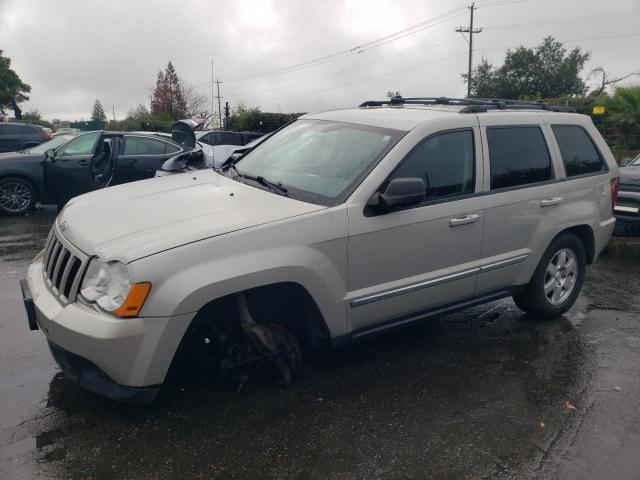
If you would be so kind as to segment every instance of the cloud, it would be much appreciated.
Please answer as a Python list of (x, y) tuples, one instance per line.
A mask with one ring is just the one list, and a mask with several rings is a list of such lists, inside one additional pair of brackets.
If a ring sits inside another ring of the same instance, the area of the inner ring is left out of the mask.
[[(132, 107), (148, 100), (158, 71), (171, 59), (179, 75), (205, 94), (210, 95), (211, 59), (214, 63), (214, 74), (222, 80), (221, 95), (232, 104), (258, 105), (267, 110), (304, 111), (357, 104), (368, 98), (382, 98), (388, 90), (400, 90), (404, 95), (463, 96), (465, 89), (459, 74), (466, 70), (466, 43), (453, 27), (467, 23), (466, 1), (439, 2), (435, 0), (325, 0), (318, 2), (287, 0), (224, 1), (113, 0), (109, 2), (26, 0), (1, 0), (0, 5), (0, 42), (23, 81), (32, 85), (32, 95), (24, 110), (36, 108), (47, 118), (88, 119), (94, 99), (99, 98), (109, 114), (113, 105), (119, 119)], [(476, 10), (476, 22), (485, 28), (476, 41), (476, 60), (483, 56), (499, 63), (507, 47), (537, 44), (546, 34), (553, 34), (569, 46), (578, 44), (592, 52), (592, 60), (584, 73), (598, 64), (617, 75), (638, 68), (637, 37), (615, 37), (622, 34), (640, 32), (640, 6), (636, 0), (621, 0), (604, 12), (600, 0), (570, 0), (560, 3), (547, 0), (508, 2)], [(349, 49), (452, 10), (457, 8), (460, 15), (386, 45), (307, 68), (290, 70), (286, 74), (240, 80), (239, 76), (281, 68)], [(553, 16), (540, 14), (553, 7)]]

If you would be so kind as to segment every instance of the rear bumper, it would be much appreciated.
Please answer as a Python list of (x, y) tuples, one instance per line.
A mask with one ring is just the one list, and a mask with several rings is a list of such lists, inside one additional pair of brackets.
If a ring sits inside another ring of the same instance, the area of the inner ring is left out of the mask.
[[(153, 398), (152, 390), (156, 390), (163, 383), (178, 346), (194, 314), (189, 314), (171, 317), (137, 318), (121, 319), (108, 315), (78, 301), (65, 306), (51, 293), (44, 280), (42, 269), (42, 257), (37, 257), (31, 265), (28, 272), (26, 282), (21, 283), (31, 329), (34, 322), (46, 336), (56, 360), (68, 377), (87, 389), (113, 398), (134, 400), (140, 396), (144, 399)], [(31, 314), (28, 305), (33, 306)]]

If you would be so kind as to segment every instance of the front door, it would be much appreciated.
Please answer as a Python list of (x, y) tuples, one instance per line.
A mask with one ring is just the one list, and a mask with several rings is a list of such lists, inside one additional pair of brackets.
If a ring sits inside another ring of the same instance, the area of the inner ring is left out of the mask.
[(414, 319), (423, 312), (473, 297), (475, 288), (484, 222), (484, 197), (475, 195), (481, 185), (482, 168), (479, 132), (477, 126), (441, 132), (430, 135), (417, 144), (382, 184), (381, 190), (394, 178), (423, 178), (426, 185), (426, 200), (418, 205), (382, 214), (373, 214), (354, 208), (350, 210), (348, 261), (349, 294), (347, 303), (350, 330), (354, 336)]
[(109, 182), (112, 168), (113, 148), (113, 139), (104, 137), (100, 131), (80, 135), (56, 150), (54, 156), (45, 160), (44, 165), (45, 184), (50, 195), (60, 206), (65, 205), (72, 197), (100, 188)]

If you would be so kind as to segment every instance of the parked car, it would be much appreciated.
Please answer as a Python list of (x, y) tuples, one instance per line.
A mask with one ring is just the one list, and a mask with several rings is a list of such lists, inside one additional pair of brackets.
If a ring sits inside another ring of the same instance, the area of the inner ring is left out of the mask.
[(620, 168), (620, 189), (617, 196), (617, 202), (615, 208), (615, 215), (619, 226), (627, 232), (636, 234), (640, 233), (640, 154), (625, 166)]
[(57, 137), (52, 140), (31, 148), (24, 149), (16, 152), (6, 152), (0, 154), (0, 214), (7, 215), (20, 215), (30, 212), (38, 201), (43, 204), (51, 203), (44, 181), (43, 163), (46, 150), (57, 148), (76, 136), (72, 134), (65, 134)]
[(204, 143), (214, 146), (221, 145), (231, 145), (242, 146), (264, 135), (264, 133), (254, 132), (215, 131), (201, 131), (196, 134), (196, 141)]
[(36, 146), (50, 139), (41, 126), (27, 123), (5, 122), (0, 122), (0, 153), (5, 152), (12, 152)]
[[(174, 122), (174, 130), (171, 135), (141, 132), (120, 132), (98, 131), (84, 133), (58, 149), (47, 151), (47, 158), (44, 164), (44, 171), (46, 187), (50, 195), (60, 207), (67, 203), (70, 199), (78, 195), (106, 187), (154, 177), (156, 172), (167, 159), (194, 150), (195, 143), (190, 140), (189, 136), (193, 137), (193, 130), (202, 123), (189, 120)], [(189, 130), (187, 136), (181, 129)]]
[(80, 134), (81, 130), (77, 128), (61, 127), (63, 128), (59, 128), (54, 132), (53, 137), (60, 135), (71, 133)]
[(615, 221), (613, 214), (619, 172), (612, 154), (589, 118), (541, 103), (444, 99), (397, 99), (366, 102), (362, 107), (305, 115), (272, 135), (258, 147), (218, 171), (210, 170), (118, 186), (74, 198), (57, 217), (43, 251), (35, 258), (21, 284), (30, 327), (43, 329), (54, 357), (68, 377), (93, 392), (119, 399), (152, 401), (175, 358), (189, 354), (219, 371), (241, 373), (254, 366), (278, 368), (285, 383), (300, 363), (302, 352), (314, 345), (340, 346), (442, 313), (509, 296), (534, 318), (558, 318), (574, 304), (583, 284), (586, 265), (595, 261), (610, 239)]

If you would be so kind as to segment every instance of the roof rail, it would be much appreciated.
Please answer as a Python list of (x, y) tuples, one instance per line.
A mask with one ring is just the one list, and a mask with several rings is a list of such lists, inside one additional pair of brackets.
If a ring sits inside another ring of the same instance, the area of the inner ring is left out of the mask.
[(575, 107), (566, 107), (550, 105), (541, 100), (537, 101), (530, 101), (503, 99), (471, 98), (427, 97), (412, 97), (408, 98), (398, 97), (393, 97), (387, 100), (371, 100), (363, 102), (359, 107), (374, 107), (404, 105), (443, 105), (464, 106), (458, 113), (477, 113), (495, 109), (504, 110), (542, 110), (556, 112), (563, 112), (576, 113)]

